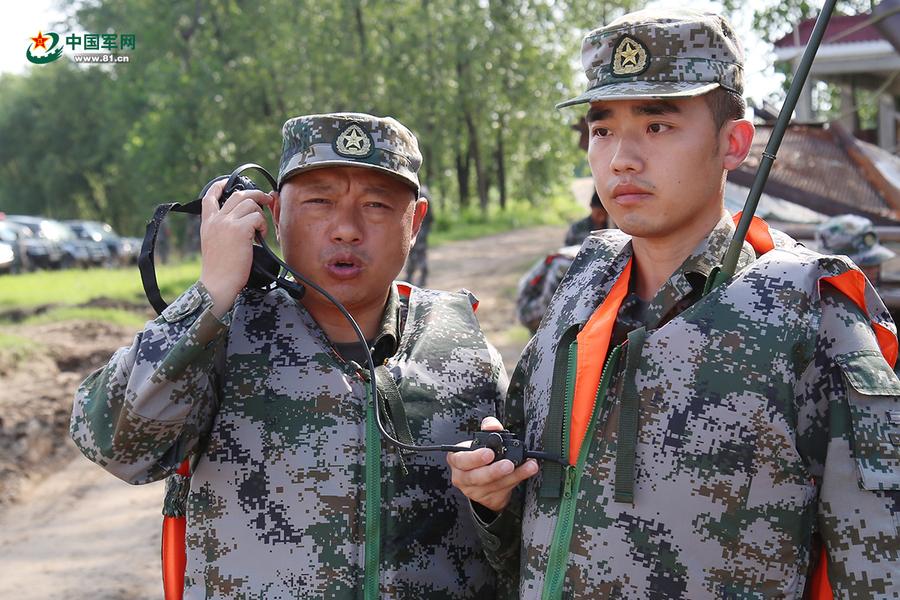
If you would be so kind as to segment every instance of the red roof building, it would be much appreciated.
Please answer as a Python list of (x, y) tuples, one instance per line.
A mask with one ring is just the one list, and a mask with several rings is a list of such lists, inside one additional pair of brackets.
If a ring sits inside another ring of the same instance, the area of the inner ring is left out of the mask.
[[(818, 80), (837, 85), (840, 90), (840, 123), (858, 138), (871, 141), (892, 153), (897, 152), (897, 98), (900, 94), (900, 5), (900, 0), (884, 0), (870, 13), (849, 16), (835, 15), (831, 19), (795, 112), (796, 121), (802, 123), (816, 123), (811, 90)], [(810, 19), (800, 22), (792, 32), (775, 42), (776, 61), (790, 64), (796, 68), (813, 28), (815, 20)], [(861, 127), (857, 109), (861, 100), (859, 90), (874, 92), (878, 106), (878, 118), (874, 128)]]

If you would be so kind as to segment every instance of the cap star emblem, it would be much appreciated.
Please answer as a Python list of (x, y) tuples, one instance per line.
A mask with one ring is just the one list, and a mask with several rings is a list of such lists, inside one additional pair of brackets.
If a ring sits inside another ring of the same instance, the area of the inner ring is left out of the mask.
[(631, 40), (626, 40), (621, 49), (622, 65), (625, 66), (637, 66), (639, 50), (638, 49)]
[(614, 51), (612, 69), (613, 75), (622, 76), (636, 75), (645, 71), (649, 64), (647, 48), (639, 41), (628, 36), (624, 36), (619, 41), (616, 46)]
[(369, 155), (373, 147), (373, 141), (370, 135), (356, 123), (350, 125), (339, 134), (335, 141), (334, 146), (336, 152), (342, 156), (349, 157), (365, 157)]
[(358, 151), (362, 149), (365, 140), (365, 136), (361, 135), (359, 131), (353, 129), (348, 131), (344, 138), (344, 142), (347, 150), (354, 151)]
[(39, 30), (38, 36), (30, 38), (32, 40), (34, 49), (42, 48), (47, 51), (46, 42), (52, 38), (43, 36), (42, 32)]

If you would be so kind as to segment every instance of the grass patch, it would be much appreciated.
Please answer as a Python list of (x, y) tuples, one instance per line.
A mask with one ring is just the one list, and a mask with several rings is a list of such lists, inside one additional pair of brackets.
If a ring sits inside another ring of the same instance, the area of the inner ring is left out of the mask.
[(148, 319), (143, 315), (132, 311), (119, 309), (90, 307), (60, 307), (29, 317), (22, 321), (22, 324), (29, 325), (52, 323), (75, 320), (100, 321), (136, 329), (142, 328)]
[(2, 373), (26, 360), (34, 354), (42, 350), (41, 346), (28, 338), (0, 331), (0, 373)]
[[(139, 303), (147, 303), (137, 266), (114, 269), (96, 268), (84, 270), (42, 271), (12, 276), (0, 276), (0, 309), (57, 304), (78, 305), (100, 297)], [(200, 270), (199, 259), (175, 265), (162, 265), (157, 270), (157, 277), (163, 298), (172, 300), (199, 278)]]
[(34, 346), (34, 342), (24, 337), (12, 334), (5, 333), (0, 330), (0, 352), (14, 352)]
[(525, 326), (519, 325), (514, 325), (503, 331), (501, 335), (504, 341), (509, 344), (519, 344), (524, 346), (530, 340), (532, 336), (529, 330)]
[(526, 201), (511, 201), (505, 210), (501, 210), (495, 202), (490, 205), (486, 214), (477, 206), (471, 206), (461, 211), (444, 211), (438, 213), (428, 241), (430, 246), (437, 246), (447, 242), (481, 237), (521, 228), (543, 225), (563, 225), (586, 215), (586, 209), (577, 203), (569, 191), (558, 193), (539, 205), (533, 205)]

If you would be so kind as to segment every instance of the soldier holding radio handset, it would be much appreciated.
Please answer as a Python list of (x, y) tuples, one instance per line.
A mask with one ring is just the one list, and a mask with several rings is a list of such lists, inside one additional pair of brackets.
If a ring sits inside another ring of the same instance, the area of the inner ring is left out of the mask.
[(332, 598), (383, 597), (474, 598), (492, 595), (495, 582), (475, 534), (458, 516), (468, 510), (464, 497), (453, 489), (441, 454), (404, 454), (382, 443), (372, 417), (366, 351), (335, 305), (310, 288), (303, 295), (244, 287), (251, 269), (254, 237), (268, 233), (263, 211), (270, 208), (285, 262), (343, 303), (358, 323), (378, 368), (379, 400), (388, 429), (399, 438), (434, 442), (468, 437), (483, 417), (501, 408), (507, 379), (500, 357), (479, 330), (471, 294), (436, 292), (395, 282), (429, 206), (418, 194), (421, 157), (414, 135), (396, 120), (355, 113), (301, 116), (285, 122), (277, 191), (239, 190), (218, 205), (225, 181), (210, 186), (202, 202), (201, 278), (78, 389), (72, 421), (72, 436), (86, 456), (129, 483), (145, 483), (167, 477), (189, 456), (195, 464), (187, 493), (187, 563), (184, 592), (185, 598), (327, 597)]

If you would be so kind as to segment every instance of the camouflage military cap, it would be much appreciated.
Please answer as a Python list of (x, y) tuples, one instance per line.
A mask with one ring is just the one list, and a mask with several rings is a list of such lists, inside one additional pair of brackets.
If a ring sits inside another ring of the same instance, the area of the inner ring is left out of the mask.
[(830, 218), (818, 227), (816, 236), (823, 250), (832, 254), (846, 255), (859, 266), (868, 266), (877, 265), (894, 257), (895, 253), (879, 243), (877, 235), (870, 220), (857, 215), (846, 214)]
[(279, 188), (291, 177), (299, 173), (314, 169), (339, 166), (353, 166), (378, 170), (395, 177), (410, 185), (418, 193), (419, 188), (418, 171), (423, 159), (413, 132), (391, 117), (378, 117), (361, 113), (333, 113), (300, 116), (290, 119), (283, 126), (283, 149), (280, 163), (278, 181)]
[(729, 23), (722, 16), (685, 9), (663, 10), (653, 9), (630, 13), (587, 34), (582, 44), (582, 62), (588, 81), (587, 91), (579, 96), (558, 104), (556, 108), (601, 100), (658, 99), (696, 96), (720, 87), (743, 94), (743, 50)]

